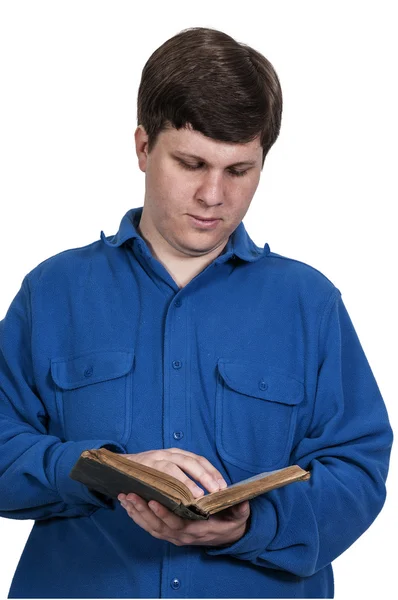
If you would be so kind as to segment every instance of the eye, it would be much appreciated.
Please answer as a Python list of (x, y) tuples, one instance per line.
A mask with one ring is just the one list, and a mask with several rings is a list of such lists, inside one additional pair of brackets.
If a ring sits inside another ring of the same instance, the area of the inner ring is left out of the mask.
[(240, 171), (236, 171), (231, 169), (229, 172), (232, 175), (237, 177), (241, 177), (247, 174), (248, 170)]
[[(194, 171), (203, 168), (204, 164), (205, 163), (200, 163), (193, 165), (185, 162), (181, 160), (178, 160), (178, 162), (183, 168), (187, 170)], [(249, 169), (241, 171), (236, 170), (232, 169), (228, 169), (228, 173), (234, 177), (241, 177), (246, 175)]]
[(183, 161), (180, 160), (178, 161), (182, 167), (188, 170), (195, 170), (200, 169), (203, 165), (203, 163), (200, 163), (196, 165), (191, 165)]

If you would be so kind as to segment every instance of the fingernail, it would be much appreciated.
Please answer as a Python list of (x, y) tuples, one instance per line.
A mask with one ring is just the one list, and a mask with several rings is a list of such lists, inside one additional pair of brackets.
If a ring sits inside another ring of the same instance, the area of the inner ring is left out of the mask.
[(228, 486), (224, 479), (218, 479), (217, 481), (220, 488), (224, 489)]
[(153, 502), (149, 502), (148, 505), (153, 512), (156, 513), (158, 512), (158, 506), (154, 504), (151, 503)]
[(218, 481), (219, 480), (213, 480), (212, 479), (211, 484), (212, 491), (218, 491), (220, 489), (220, 485)]

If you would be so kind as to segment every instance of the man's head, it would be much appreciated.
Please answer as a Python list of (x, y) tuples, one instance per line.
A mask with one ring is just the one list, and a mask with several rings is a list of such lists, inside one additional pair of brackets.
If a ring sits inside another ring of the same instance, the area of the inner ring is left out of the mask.
[(262, 163), (279, 134), (282, 110), (282, 93), (278, 77), (270, 62), (261, 54), (247, 45), (239, 43), (223, 32), (205, 28), (192, 28), (183, 31), (166, 41), (150, 57), (144, 67), (138, 94), (137, 124), (142, 125), (148, 135), (148, 152), (152, 151), (159, 133), (169, 125), (177, 129), (190, 125), (193, 129), (214, 140), (236, 143), (246, 143), (259, 136), (263, 152)]
[[(183, 31), (166, 42), (150, 57), (143, 70), (138, 96), (138, 126), (135, 136), (139, 166), (146, 174), (146, 189), (144, 207), (140, 225), (143, 235), (159, 248), (175, 256), (196, 257), (207, 255), (211, 259), (221, 252), (231, 234), (240, 223), (247, 211), (258, 185), (265, 156), (279, 134), (282, 105), (282, 98), (278, 78), (270, 63), (259, 53), (237, 42), (222, 32), (201, 28), (196, 28)], [(219, 219), (214, 225), (202, 226), (192, 219), (192, 215), (209, 219)]]

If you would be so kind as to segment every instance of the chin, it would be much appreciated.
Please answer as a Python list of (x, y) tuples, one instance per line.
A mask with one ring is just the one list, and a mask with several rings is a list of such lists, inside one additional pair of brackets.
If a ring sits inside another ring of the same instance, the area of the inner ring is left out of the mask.
[(185, 254), (188, 254), (193, 257), (202, 255), (207, 254), (215, 250), (214, 244), (210, 246), (206, 245), (207, 246), (191, 243), (179, 243), (173, 246), (177, 249)]

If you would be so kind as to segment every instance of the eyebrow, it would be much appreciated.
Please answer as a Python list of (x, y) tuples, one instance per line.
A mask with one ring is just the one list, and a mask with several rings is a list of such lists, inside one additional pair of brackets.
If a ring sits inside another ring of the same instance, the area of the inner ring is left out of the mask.
[[(199, 156), (178, 151), (176, 151), (173, 155), (177, 158), (187, 158), (194, 159), (198, 161), (203, 163), (208, 164), (206, 160), (203, 158)], [(231, 168), (241, 166), (255, 166), (257, 162), (258, 161), (241, 161), (227, 166), (226, 168)]]

